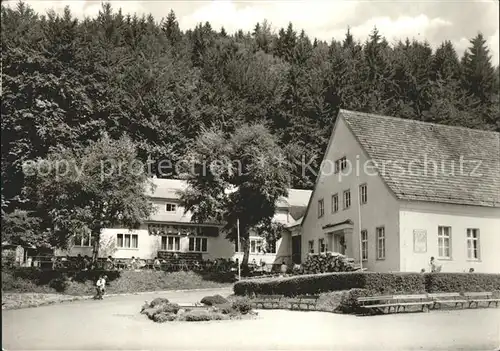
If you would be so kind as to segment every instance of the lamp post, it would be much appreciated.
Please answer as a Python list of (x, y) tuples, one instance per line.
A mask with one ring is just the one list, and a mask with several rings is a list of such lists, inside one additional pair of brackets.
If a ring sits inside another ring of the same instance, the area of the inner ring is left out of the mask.
[(361, 220), (362, 220), (361, 215), (361, 193), (359, 181), (359, 170), (357, 170), (358, 185), (357, 188), (357, 200), (358, 220), (358, 230), (359, 250), (359, 257), (360, 269), (363, 270), (363, 262), (362, 237), (361, 233), (362, 229)]

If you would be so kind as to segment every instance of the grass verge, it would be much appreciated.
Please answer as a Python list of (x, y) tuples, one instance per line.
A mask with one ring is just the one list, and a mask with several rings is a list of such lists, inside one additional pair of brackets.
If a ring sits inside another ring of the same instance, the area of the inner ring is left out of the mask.
[[(106, 290), (106, 294), (130, 293), (179, 289), (199, 289), (227, 287), (231, 287), (231, 277), (226, 277), (189, 272), (130, 271), (113, 272), (113, 276), (108, 274), (109, 279)], [(6, 293), (22, 293), (57, 294), (80, 296), (94, 295), (95, 291), (95, 276), (99, 274), (95, 272), (80, 272), (76, 274), (30, 270), (31, 271), (2, 271), (2, 291)]]
[(74, 296), (58, 294), (44, 293), (8, 293), (2, 292), (2, 309), (17, 309), (22, 308), (35, 307), (52, 304), (66, 302), (81, 300), (87, 298), (82, 296)]

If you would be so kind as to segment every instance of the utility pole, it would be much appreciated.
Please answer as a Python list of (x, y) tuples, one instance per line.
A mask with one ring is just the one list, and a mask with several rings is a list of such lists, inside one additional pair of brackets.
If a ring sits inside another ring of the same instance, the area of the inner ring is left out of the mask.
[(360, 188), (359, 179), (359, 175), (358, 173), (357, 200), (358, 220), (358, 228), (359, 248), (359, 256), (360, 268), (362, 271), (363, 267), (363, 261), (362, 242), (362, 238), (361, 233), (362, 229), (361, 220), (361, 199)]

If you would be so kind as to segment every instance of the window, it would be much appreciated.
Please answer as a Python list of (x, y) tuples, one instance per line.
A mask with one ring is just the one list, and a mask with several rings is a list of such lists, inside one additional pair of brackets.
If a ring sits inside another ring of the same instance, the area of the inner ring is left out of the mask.
[(367, 202), (367, 185), (365, 184), (363, 184), (359, 186), (360, 192), (360, 204), (366, 204)]
[(386, 258), (385, 257), (385, 232), (385, 228), (383, 227), (377, 227), (376, 230), (376, 236), (377, 240), (376, 244), (377, 248), (377, 259), (381, 260)]
[(346, 157), (344, 157), (339, 160), (340, 166), (340, 170), (344, 170), (345, 169), (347, 165), (347, 161)]
[(261, 238), (251, 238), (250, 241), (250, 253), (256, 254), (257, 253), (263, 253), (263, 239)]
[(310, 253), (314, 253), (314, 240), (310, 240), (309, 242), (308, 240), (308, 252)]
[(343, 157), (335, 161), (335, 173), (337, 173), (341, 170), (344, 170), (347, 166), (347, 161), (346, 157)]
[(167, 203), (165, 207), (167, 213), (168, 212), (176, 212), (176, 209), (177, 205), (172, 203)]
[(136, 234), (117, 234), (117, 247), (120, 248), (138, 248), (138, 235)]
[(332, 213), (334, 213), (338, 211), (339, 207), (338, 194), (334, 194), (333, 196), (332, 194)]
[(267, 252), (270, 253), (276, 253), (276, 240), (271, 240), (267, 242)]
[(322, 238), (318, 240), (318, 248), (320, 253), (326, 252), (327, 250), (327, 248), (325, 244), (325, 239)]
[(468, 259), (473, 260), (479, 260), (480, 258), (479, 234), (479, 229), (472, 228), (468, 228), (470, 229), (467, 229), (467, 253)]
[(75, 247), (76, 246), (83, 247), (92, 247), (93, 242), (93, 238), (90, 232), (86, 232), (77, 234), (73, 237)]
[(190, 237), (189, 240), (189, 251), (194, 252), (207, 252), (207, 244), (208, 240), (207, 238), (195, 237)]
[(351, 205), (351, 197), (350, 190), (345, 190), (343, 194), (343, 207), (344, 209), (348, 209)]
[(362, 230), (361, 233), (361, 239), (362, 255), (362, 259), (363, 261), (367, 261), (368, 259), (368, 239), (367, 230)]
[(438, 229), (438, 256), (441, 258), (451, 258), (451, 227), (439, 226)]
[(322, 199), (318, 200), (318, 218), (319, 218), (323, 217), (324, 213), (324, 201), (325, 200)]
[(161, 250), (172, 251), (180, 251), (180, 237), (166, 236), (162, 236), (161, 241)]

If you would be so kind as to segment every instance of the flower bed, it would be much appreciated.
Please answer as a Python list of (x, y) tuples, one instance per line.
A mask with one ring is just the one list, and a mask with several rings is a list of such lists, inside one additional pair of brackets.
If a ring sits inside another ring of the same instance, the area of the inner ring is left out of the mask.
[(239, 298), (229, 302), (221, 296), (216, 297), (212, 296), (207, 296), (201, 300), (212, 303), (216, 301), (222, 302), (223, 299), (225, 302), (221, 304), (217, 304), (201, 306), (183, 307), (171, 302), (164, 298), (158, 298), (149, 303), (142, 306), (141, 314), (145, 314), (148, 318), (155, 322), (160, 323), (178, 321), (194, 322), (220, 320), (230, 320), (248, 318), (253, 318), (256, 314), (252, 309), (250, 302), (246, 299)]

